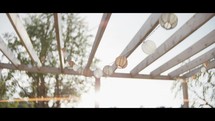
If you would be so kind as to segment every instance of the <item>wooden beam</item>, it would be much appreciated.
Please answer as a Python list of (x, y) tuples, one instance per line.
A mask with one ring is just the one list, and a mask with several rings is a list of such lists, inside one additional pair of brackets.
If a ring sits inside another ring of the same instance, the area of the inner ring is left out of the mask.
[(204, 49), (211, 45), (215, 42), (214, 37), (215, 39), (215, 30), (214, 30), (207, 35), (191, 46), (173, 58), (167, 62), (156, 69), (150, 73), (151, 75), (156, 76), (154, 75), (159, 75), (163, 72), (171, 68), (187, 59), (192, 56)]
[(129, 73), (115, 73), (110, 76), (107, 77), (118, 78), (124, 78), (139, 79), (145, 79), (158, 80), (173, 81), (174, 81), (174, 79), (168, 76), (153, 76), (155, 77), (148, 75), (142, 74), (138, 74), (134, 76), (133, 76)]
[(26, 30), (24, 27), (24, 25), (22, 24), (20, 19), (17, 14), (7, 13), (7, 15), (12, 25), (16, 32), (23, 44), (30, 56), (32, 60), (36, 63), (37, 63), (38, 68), (39, 67), (42, 66), (42, 65), (37, 55), (35, 50), (34, 49), (30, 39)]
[(64, 44), (63, 40), (62, 39), (62, 34), (61, 27), (60, 22), (61, 24), (60, 20), (61, 22), (61, 15), (58, 13), (54, 13), (54, 22), (55, 30), (56, 34), (57, 44), (59, 55), (60, 65), (61, 71), (63, 71), (64, 65), (64, 58), (62, 49)]
[(182, 85), (183, 97), (183, 101), (184, 103), (183, 108), (189, 108), (189, 104), (188, 93), (188, 88), (186, 80), (183, 80)]
[[(41, 73), (48, 74), (46, 73), (57, 74), (64, 74), (79, 75), (83, 75), (81, 74), (80, 74), (77, 72), (71, 69), (64, 69), (63, 72), (64, 73), (62, 73), (60, 68), (52, 67), (41, 67), (39, 68), (34, 66), (30, 67), (26, 65), (20, 65), (19, 64), (18, 69), (14, 66), (11, 64), (0, 63), (0, 68), (3, 68), (15, 70), (25, 71), (37, 73)], [(94, 76), (93, 75), (93, 73), (85, 71), (84, 74), (88, 77)], [(88, 71), (90, 71), (89, 69)], [(85, 74), (86, 73), (88, 74)]]
[(1, 36), (0, 37), (0, 49), (5, 56), (11, 61), (13, 65), (17, 67), (17, 66), (21, 64), (19, 60), (14, 56), (13, 52), (9, 49)]
[[(190, 72), (183, 75), (182, 76), (182, 77), (187, 78), (191, 77), (192, 76), (201, 71), (201, 68), (204, 66), (201, 66), (195, 69)], [(209, 70), (210, 69), (214, 68), (215, 66), (215, 61), (211, 61), (206, 68)]]
[(202, 13), (204, 14), (199, 13), (197, 14), (196, 14), (188, 21), (179, 29), (169, 38), (162, 44), (158, 47), (154, 53), (148, 56), (135, 67), (132, 69), (130, 73), (133, 75), (135, 75), (137, 74), (145, 68), (155, 61), (170, 50), (174, 47), (191, 34), (205, 23), (214, 16), (214, 13)]
[(100, 78), (95, 78), (95, 96), (96, 94), (95, 103), (95, 108), (99, 108), (100, 96)]
[(97, 49), (102, 37), (104, 32), (106, 28), (108, 23), (111, 16), (111, 14), (109, 13), (105, 13), (107, 14), (103, 14), (99, 27), (95, 38), (94, 43), (92, 47), (91, 53), (90, 53), (88, 61), (86, 65), (85, 69), (89, 69), (95, 55)]
[(183, 66), (168, 74), (169, 76), (174, 78), (175, 77), (176, 77), (184, 72), (185, 72), (195, 67), (196, 67), (201, 64), (215, 57), (215, 48), (213, 48), (213, 49), (197, 58)]
[[(77, 75), (83, 75), (87, 77), (92, 77), (94, 76), (92, 71), (90, 69), (86, 70), (81, 74), (77, 72), (72, 69), (63, 69), (63, 74), (60, 69), (61, 68), (51, 67), (42, 67), (38, 68), (34, 66), (32, 67), (30, 67), (26, 65), (19, 65), (17, 69), (14, 65), (10, 64), (0, 63), (0, 68), (3, 68), (15, 70), (25, 71), (37, 73), (43, 73), (60, 74)], [(173, 79), (168, 76), (157, 76), (153, 77), (149, 75), (140, 74), (133, 76), (129, 73), (115, 73), (112, 75), (107, 77), (117, 78), (123, 78), (140, 79), (144, 79), (161, 80), (168, 80), (166, 81), (170, 80), (173, 81)], [(104, 76), (102, 77), (106, 77), (107, 76)]]
[[(130, 42), (122, 52), (120, 55), (121, 56), (126, 56), (128, 58), (130, 55), (145, 39), (155, 28), (158, 24), (160, 22), (158, 22), (161, 15), (162, 14), (152, 14), (142, 26), (136, 34), (132, 39)], [(117, 69), (117, 65), (116, 67), (115, 62), (112, 66), (112, 67), (114, 71)]]

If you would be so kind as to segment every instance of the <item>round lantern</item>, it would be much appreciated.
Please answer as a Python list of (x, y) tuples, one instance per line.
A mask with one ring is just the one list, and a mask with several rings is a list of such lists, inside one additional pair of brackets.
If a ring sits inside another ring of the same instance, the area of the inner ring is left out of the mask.
[(26, 65), (29, 67), (27, 68), (32, 68), (32, 65), (30, 64)]
[(208, 66), (208, 62), (204, 62), (206, 63), (203, 63), (203, 65), (206, 69)]
[(126, 67), (127, 65), (127, 58), (124, 56), (120, 56), (116, 58), (115, 63), (117, 67), (122, 69)]
[(156, 48), (156, 45), (153, 41), (149, 40), (148, 41), (144, 41), (142, 45), (142, 48), (143, 52), (149, 55), (155, 52)]
[(79, 74), (83, 74), (84, 69), (81, 67), (79, 67), (77, 71)]
[(69, 62), (70, 67), (73, 67), (75, 64), (71, 59)]
[(41, 62), (44, 62), (46, 57), (44, 56), (41, 57)]
[(103, 73), (101, 69), (97, 68), (94, 72), (94, 75), (97, 79), (98, 78), (102, 77)]
[(108, 76), (112, 75), (113, 74), (113, 70), (111, 66), (108, 65), (103, 68), (103, 73), (107, 75)]
[(192, 77), (193, 80), (197, 79), (197, 77), (198, 76), (194, 75)]
[(73, 68), (74, 71), (78, 71), (79, 67), (79, 66), (75, 64), (74, 63)]
[(201, 68), (201, 72), (204, 73), (206, 72), (206, 68), (204, 66)]
[(164, 13), (166, 14), (162, 14), (159, 20), (159, 23), (164, 29), (169, 30), (175, 28), (178, 22), (178, 20), (177, 16), (173, 13)]

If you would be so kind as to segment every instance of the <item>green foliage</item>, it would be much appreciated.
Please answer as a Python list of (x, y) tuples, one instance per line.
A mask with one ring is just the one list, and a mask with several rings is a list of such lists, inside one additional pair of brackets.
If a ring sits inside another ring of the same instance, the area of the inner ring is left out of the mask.
[[(71, 75), (64, 75), (44, 74), (19, 71), (9, 70), (4, 75), (4, 81), (0, 81), (0, 96), (4, 97), (7, 99), (14, 97), (14, 95), (19, 95), (20, 98), (24, 98), (26, 97), (30, 98), (53, 97), (58, 97), (79, 96), (83, 93), (87, 91), (92, 85), (90, 79)], [(24, 20), (24, 24), (34, 48), (43, 66), (60, 67), (60, 62), (57, 47), (56, 35), (54, 25), (54, 18), (52, 13), (44, 13), (40, 14), (35, 14), (27, 15)], [(86, 62), (88, 53), (87, 48), (91, 46), (88, 40), (92, 37), (88, 32), (87, 26), (84, 24), (84, 20), (77, 15), (79, 14), (73, 14), (62, 14), (62, 32), (63, 34), (62, 38), (64, 42), (64, 48), (68, 55), (64, 58), (65, 66), (69, 67), (68, 60), (73, 60), (77, 65), (82, 66)], [(20, 60), (21, 63), (30, 66), (36, 66), (29, 56), (26, 50), (19, 39), (14, 35), (9, 33), (5, 33), (3, 37), (8, 43), (8, 47), (14, 52), (16, 57)], [(22, 103), (21, 107), (32, 107), (32, 105), (37, 108), (38, 107), (60, 107), (62, 101), (55, 101), (51, 106), (46, 102), (33, 102), (31, 106), (27, 103)], [(1, 104), (9, 107), (12, 106), (9, 102), (8, 105), (4, 103), (0, 103)], [(16, 108), (19, 105), (14, 105)], [(94, 62), (98, 60), (96, 58)]]

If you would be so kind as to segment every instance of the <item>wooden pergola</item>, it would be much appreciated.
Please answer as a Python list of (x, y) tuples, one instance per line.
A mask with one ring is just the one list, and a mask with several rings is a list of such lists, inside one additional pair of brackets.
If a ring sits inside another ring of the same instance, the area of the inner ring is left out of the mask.
[[(215, 56), (215, 47), (208, 52), (191, 61), (187, 64), (176, 69), (165, 76), (160, 74), (177, 65), (211, 45), (215, 42), (215, 29), (208, 34), (199, 40), (194, 44), (176, 56), (172, 54), (172, 58), (168, 61), (160, 66), (154, 69), (149, 75), (143, 74), (138, 73), (143, 70), (166, 53), (172, 49), (188, 37), (197, 30), (208, 21), (215, 15), (214, 13), (198, 13), (193, 16), (173, 34), (162, 44), (159, 46), (153, 54), (149, 55), (145, 58), (128, 73), (116, 73), (117, 66), (113, 63), (112, 68), (114, 69), (114, 73), (108, 77), (121, 78), (127, 78), (148, 79), (171, 80), (175, 80), (178, 78), (184, 79), (183, 88), (184, 107), (188, 108), (189, 106), (188, 96), (187, 83), (186, 79), (192, 76), (200, 71), (203, 63), (207, 61), (208, 63), (207, 69), (215, 68), (215, 60), (213, 59)], [(87, 77), (94, 77), (93, 72), (90, 68), (92, 62), (100, 42), (110, 19), (112, 13), (104, 13), (101, 20), (92, 48), (91, 52), (89, 56), (88, 61), (84, 70), (81, 74), (71, 69), (64, 68), (64, 60), (62, 48), (63, 48), (63, 43), (60, 22), (60, 13), (54, 13), (55, 30), (56, 34), (58, 51), (59, 52), (60, 66), (59, 68), (53, 67), (43, 67), (39, 58), (35, 51), (25, 28), (17, 14), (7, 13), (7, 17), (8, 17), (13, 27), (23, 44), (29, 54), (31, 59), (37, 66), (30, 67), (21, 63), (7, 46), (3, 39), (4, 38), (0, 38), (0, 49), (3, 53), (9, 60), (13, 64), (5, 63), (0, 63), (0, 68), (3, 68), (16, 70), (20, 70), (39, 73), (65, 74), (76, 75), (83, 75)], [(153, 13), (148, 18), (139, 30), (130, 41), (130, 42), (123, 50), (120, 55), (126, 56), (128, 58), (134, 51), (159, 24), (159, 19), (162, 14), (160, 13), (157, 14)], [(100, 86), (100, 78), (95, 78), (96, 80), (95, 89), (98, 93)], [(96, 103), (96, 107), (100, 107), (97, 101)]]

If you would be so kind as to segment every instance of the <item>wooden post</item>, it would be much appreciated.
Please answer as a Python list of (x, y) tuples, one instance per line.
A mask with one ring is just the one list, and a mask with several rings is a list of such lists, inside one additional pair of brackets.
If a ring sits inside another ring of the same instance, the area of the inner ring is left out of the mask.
[(96, 94), (95, 101), (95, 108), (99, 108), (99, 99), (101, 98), (99, 98), (100, 84), (100, 78), (95, 78), (95, 96)]
[(183, 108), (189, 108), (189, 104), (188, 95), (188, 88), (186, 79), (184, 79), (182, 83), (183, 97), (183, 101), (184, 103)]

